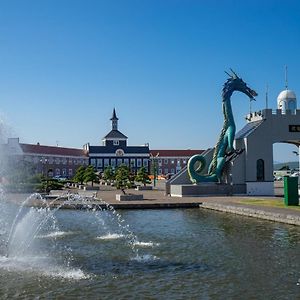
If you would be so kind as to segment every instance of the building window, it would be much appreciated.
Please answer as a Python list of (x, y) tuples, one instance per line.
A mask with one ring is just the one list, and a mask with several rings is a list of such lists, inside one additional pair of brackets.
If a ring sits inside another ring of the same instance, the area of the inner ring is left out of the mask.
[(122, 159), (117, 159), (117, 166), (120, 166), (122, 163)]
[(158, 172), (159, 175), (162, 175), (162, 169), (159, 169)]
[(67, 175), (66, 169), (64, 167), (62, 170), (62, 175), (65, 176)]
[(121, 149), (117, 149), (115, 153), (116, 153), (116, 156), (124, 156), (124, 151)]
[(97, 159), (97, 166), (98, 168), (103, 166), (103, 160), (101, 159)]
[(143, 159), (143, 165), (144, 167), (148, 167), (148, 159)]
[(104, 159), (104, 167), (110, 166), (109, 165), (109, 159)]
[(142, 165), (142, 159), (137, 159), (137, 167), (141, 167)]
[(265, 179), (264, 172), (265, 174), (264, 169), (264, 160), (262, 159), (258, 159), (256, 165), (256, 173), (257, 181), (264, 181)]
[(186, 164), (186, 160), (183, 160), (183, 164)]
[(158, 159), (158, 163), (162, 164), (160, 163), (162, 163), (162, 159)]
[(60, 174), (60, 169), (58, 168), (56, 168), (55, 172), (56, 176), (59, 176)]
[(164, 164), (168, 164), (168, 159), (164, 159)]
[(168, 168), (166, 168), (165, 167), (164, 172), (165, 175), (168, 174)]
[(176, 162), (173, 160), (171, 160), (171, 164), (174, 164)]
[(62, 162), (64, 165), (67, 164), (67, 160), (68, 159), (64, 158), (63, 157)]
[(114, 146), (118, 146), (119, 144), (119, 140), (114, 140), (113, 143)]
[(111, 165), (114, 169), (116, 166), (116, 159), (111, 159)]
[(92, 166), (95, 167), (96, 165), (96, 159), (92, 158), (90, 161)]
[(69, 165), (72, 165), (73, 162), (72, 159), (69, 159)]
[(58, 158), (56, 158), (55, 161), (56, 164), (60, 164), (60, 159)]
[(134, 168), (136, 166), (136, 162), (135, 159), (131, 159), (130, 162), (132, 168)]
[(171, 172), (172, 175), (173, 173), (174, 175), (175, 171), (172, 167)]
[(73, 169), (69, 169), (69, 177), (72, 177), (73, 175)]
[(124, 160), (124, 164), (127, 166), (129, 166), (129, 159), (127, 158), (125, 159)]

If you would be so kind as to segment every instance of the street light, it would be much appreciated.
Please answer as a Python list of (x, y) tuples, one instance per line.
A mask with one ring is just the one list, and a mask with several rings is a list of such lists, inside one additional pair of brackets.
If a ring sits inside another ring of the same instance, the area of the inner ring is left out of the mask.
[(299, 178), (300, 166), (300, 161), (299, 152), (297, 151), (292, 151), (297, 157), (298, 155), (298, 182), (299, 184), (300, 176)]
[(151, 167), (153, 174), (153, 183), (154, 187), (156, 186), (157, 174), (157, 158), (159, 155), (159, 153), (157, 153), (154, 157), (150, 152)]

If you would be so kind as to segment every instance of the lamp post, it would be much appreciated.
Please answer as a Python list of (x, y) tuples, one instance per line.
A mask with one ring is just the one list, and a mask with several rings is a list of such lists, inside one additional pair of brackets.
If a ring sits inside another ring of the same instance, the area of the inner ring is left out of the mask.
[(157, 173), (157, 158), (159, 155), (159, 153), (157, 153), (154, 157), (150, 152), (151, 167), (153, 175), (153, 183), (154, 187), (156, 187)]
[(300, 162), (299, 151), (292, 151), (298, 158), (298, 173), (297, 171), (298, 175), (298, 184), (299, 182), (299, 178), (300, 180), (299, 176), (300, 172)]

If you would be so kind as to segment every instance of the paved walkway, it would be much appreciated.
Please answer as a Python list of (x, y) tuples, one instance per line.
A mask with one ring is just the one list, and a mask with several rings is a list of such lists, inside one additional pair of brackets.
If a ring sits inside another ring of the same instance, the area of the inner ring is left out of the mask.
[[(207, 197), (182, 197), (182, 198), (166, 196), (163, 189), (157, 189), (150, 191), (142, 191), (130, 190), (130, 193), (135, 194), (144, 194), (144, 200), (136, 201), (117, 201), (115, 195), (121, 192), (114, 189), (116, 188), (105, 186), (100, 186), (100, 190), (96, 192), (92, 191), (70, 190), (71, 193), (74, 192), (78, 193), (83, 196), (95, 197), (97, 199), (101, 199), (118, 209), (142, 209), (165, 208), (186, 208), (197, 207), (215, 210), (264, 219), (272, 221), (281, 222), (300, 226), (300, 210), (290, 207), (286, 207), (282, 208), (266, 206), (247, 204), (242, 202), (252, 198), (265, 200), (266, 199), (276, 202), (282, 202), (284, 197), (258, 197), (236, 196), (227, 197), (223, 196)], [(99, 201), (91, 201), (90, 203), (99, 204)]]
[[(86, 197), (90, 197), (89, 201), (89, 205), (96, 207), (100, 206), (105, 207), (105, 205), (101, 205), (100, 199), (113, 206), (117, 209), (143, 209), (166, 208), (191, 208), (191, 207), (216, 210), (231, 213), (253, 217), (300, 226), (300, 210), (288, 207), (284, 208), (271, 207), (267, 206), (255, 205), (243, 203), (243, 201), (255, 198), (256, 199), (267, 199), (276, 202), (283, 202), (283, 197), (255, 197), (235, 196), (227, 197), (223, 196), (209, 197), (185, 197), (181, 198), (166, 196), (164, 190), (161, 188), (150, 191), (142, 191), (130, 190), (130, 193), (135, 194), (144, 194), (144, 200), (136, 201), (116, 201), (116, 194), (121, 192), (110, 186), (100, 186), (100, 190), (96, 192), (94, 191), (85, 191), (74, 189), (69, 189), (70, 193), (74, 193)], [(81, 201), (76, 201), (71, 204), (64, 205), (64, 208), (79, 209), (86, 205)], [(9, 197), (10, 199), (20, 203), (26, 199), (25, 195), (10, 194)], [(64, 190), (62, 191), (52, 191), (52, 196), (66, 194), (68, 190)]]

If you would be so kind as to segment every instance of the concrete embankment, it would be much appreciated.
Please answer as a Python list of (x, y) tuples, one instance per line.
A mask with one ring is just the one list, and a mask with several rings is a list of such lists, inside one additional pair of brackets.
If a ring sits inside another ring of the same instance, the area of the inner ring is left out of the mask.
[(295, 213), (295, 214), (281, 210), (277, 210), (275, 209), (269, 210), (264, 207), (256, 208), (251, 208), (243, 206), (239, 206), (235, 205), (206, 202), (203, 202), (200, 206), (200, 208), (203, 208), (218, 211), (235, 214), (240, 215), (257, 218), (266, 220), (300, 226), (300, 215)]

